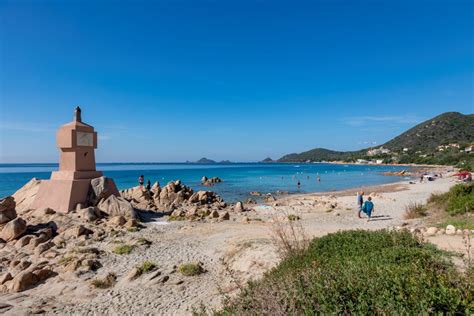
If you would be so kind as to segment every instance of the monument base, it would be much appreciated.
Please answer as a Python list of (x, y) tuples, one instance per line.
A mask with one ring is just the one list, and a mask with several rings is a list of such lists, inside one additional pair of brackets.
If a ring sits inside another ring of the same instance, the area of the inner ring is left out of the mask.
[[(76, 209), (77, 204), (81, 203), (83, 206), (87, 206), (88, 194), (91, 187), (91, 179), (71, 179), (63, 180), (57, 179), (51, 180), (42, 180), (37, 194), (32, 206), (33, 209), (51, 208), (57, 212), (66, 213)], [(109, 194), (107, 197), (111, 195), (119, 196), (120, 195), (113, 180), (109, 178), (107, 183)]]

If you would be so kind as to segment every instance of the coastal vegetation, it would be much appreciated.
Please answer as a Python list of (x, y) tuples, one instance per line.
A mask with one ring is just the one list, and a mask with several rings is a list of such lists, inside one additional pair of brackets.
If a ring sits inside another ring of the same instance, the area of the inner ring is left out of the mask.
[(373, 232), (365, 231), (350, 231), (340, 232), (312, 240), (309, 246), (304, 252), (287, 257), (278, 266), (267, 273), (261, 280), (250, 282), (238, 297), (227, 300), (222, 311), (216, 312), (217, 315), (256, 314), (311, 314), (315, 313), (330, 314), (412, 314), (429, 313), (468, 314), (473, 307), (472, 286), (467, 278), (472, 277), (472, 268), (465, 275), (457, 271), (449, 259), (448, 254), (438, 250), (430, 244), (426, 244), (406, 231), (381, 231)]
[(405, 219), (412, 219), (421, 217), (425, 217), (427, 214), (427, 210), (425, 206), (421, 203), (412, 202), (407, 205), (405, 209)]
[(205, 272), (201, 265), (198, 263), (185, 263), (187, 264), (183, 264), (179, 265), (178, 270), (182, 275), (187, 276), (193, 276), (201, 274)]

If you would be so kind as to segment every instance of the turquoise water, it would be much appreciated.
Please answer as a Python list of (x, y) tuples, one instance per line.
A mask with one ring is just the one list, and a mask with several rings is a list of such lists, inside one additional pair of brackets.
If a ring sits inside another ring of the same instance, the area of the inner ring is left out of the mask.
[[(243, 200), (249, 197), (249, 192), (256, 191), (264, 193), (280, 191), (287, 191), (291, 193), (320, 192), (346, 189), (369, 185), (382, 184), (399, 181), (401, 177), (383, 176), (380, 172), (401, 170), (405, 167), (397, 166), (337, 165), (333, 164), (273, 164), (251, 163), (215, 164), (137, 163), (120, 164), (114, 163), (97, 164), (97, 169), (103, 171), (105, 175), (114, 179), (119, 189), (127, 188), (137, 185), (137, 179), (142, 174), (153, 183), (157, 181), (164, 184), (172, 180), (180, 179), (185, 184), (196, 190), (212, 190), (219, 194), (227, 201)], [(49, 179), (51, 171), (58, 169), (58, 164), (0, 164), (0, 197), (10, 195), (34, 177), (41, 179)], [(212, 177), (219, 177), (225, 181), (210, 188), (201, 186), (199, 181), (203, 176)], [(301, 181), (301, 188), (297, 188), (297, 181)], [(316, 181), (319, 174), (321, 182)]]

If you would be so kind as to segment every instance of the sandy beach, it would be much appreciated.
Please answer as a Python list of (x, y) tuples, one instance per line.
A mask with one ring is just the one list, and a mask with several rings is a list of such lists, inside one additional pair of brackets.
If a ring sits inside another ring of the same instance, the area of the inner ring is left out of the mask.
[[(264, 272), (277, 264), (280, 260), (272, 239), (272, 233), (276, 222), (285, 222), (289, 213), (298, 216), (307, 236), (311, 238), (342, 230), (359, 229), (374, 230), (424, 227), (420, 220), (406, 220), (402, 217), (409, 202), (424, 202), (433, 192), (446, 192), (455, 182), (454, 178), (446, 177), (430, 182), (411, 184), (407, 181), (394, 184), (363, 188), (367, 196), (371, 196), (375, 204), (375, 210), (372, 221), (357, 218), (357, 213), (355, 193), (358, 189), (323, 194), (319, 193), (282, 196), (273, 202), (257, 205), (247, 205), (249, 212), (232, 213), (229, 221), (193, 222), (186, 221), (167, 222), (165, 217), (147, 217), (147, 213), (143, 214), (145, 228), (135, 232), (123, 231), (115, 237), (97, 241), (93, 239), (82, 240), (80, 246), (97, 248), (100, 252), (100, 262), (102, 266), (97, 272), (61, 273), (35, 288), (19, 293), (2, 294), (0, 301), (2, 311), (10, 315), (32, 312), (45, 312), (49, 314), (142, 314), (187, 315), (202, 304), (208, 308), (218, 308), (226, 295), (235, 295), (247, 280), (261, 277)], [(427, 238), (447, 250), (462, 251), (462, 236), (436, 236)], [(206, 272), (197, 276), (183, 276), (175, 269), (180, 263), (201, 263)], [(113, 272), (117, 277), (117, 284), (109, 289), (96, 289), (91, 286), (91, 279), (105, 276)], [(117, 243), (133, 243), (144, 238), (152, 244), (135, 247), (130, 254), (118, 255), (111, 252)], [(130, 270), (147, 260), (157, 263), (159, 270), (134, 278), (130, 276)]]

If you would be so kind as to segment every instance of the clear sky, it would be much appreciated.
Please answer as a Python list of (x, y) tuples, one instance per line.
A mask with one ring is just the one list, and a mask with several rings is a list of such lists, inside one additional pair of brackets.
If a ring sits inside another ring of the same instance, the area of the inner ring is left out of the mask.
[(55, 132), (58, 126), (71, 120), (74, 107), (78, 104), (83, 108), (83, 120), (94, 126), (99, 133), (98, 162), (155, 161), (159, 162), (196, 160), (204, 156), (215, 160), (253, 161), (318, 147), (340, 150), (352, 150), (383, 143), (417, 123), (446, 111), (474, 113), (474, 1), (447, 0), (299, 1), (123, 1), (60, 1), (0, 1), (0, 162), (58, 162), (58, 152), (55, 146)]

